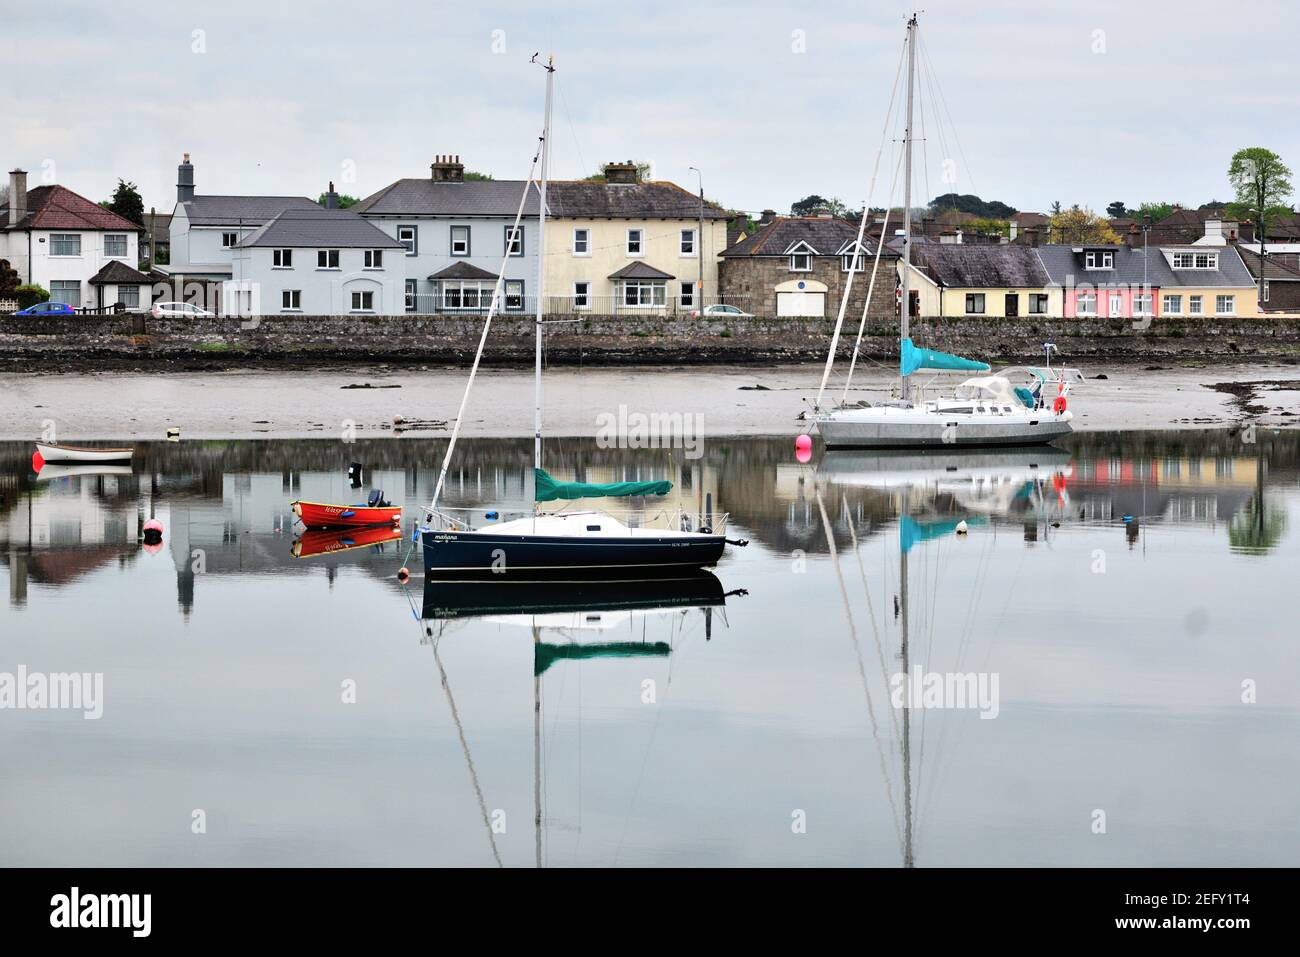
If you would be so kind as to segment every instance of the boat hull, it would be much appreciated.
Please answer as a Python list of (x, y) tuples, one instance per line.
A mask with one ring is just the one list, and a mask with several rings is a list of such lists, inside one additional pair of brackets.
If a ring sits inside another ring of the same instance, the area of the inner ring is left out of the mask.
[(47, 463), (117, 463), (129, 461), (133, 455), (133, 448), (89, 448), (37, 443), (36, 447), (42, 459)]
[(354, 529), (308, 529), (295, 541), (291, 549), (293, 557), (303, 559), (324, 555), (332, 555), (351, 550), (370, 547), (400, 540), (402, 536), (401, 528), (393, 524)]
[(395, 506), (376, 508), (358, 505), (340, 505), (299, 501), (292, 503), (293, 512), (308, 529), (354, 528), (391, 525), (401, 522), (402, 508)]
[(550, 572), (566, 570), (611, 574), (630, 569), (698, 568), (715, 565), (723, 555), (726, 543), (724, 535), (661, 536), (642, 534), (634, 536), (604, 536), (593, 538), (501, 534), (483, 531), (441, 531), (425, 530), (421, 535), (426, 575), (434, 576), (472, 572), (491, 576), (543, 571)]
[(1058, 415), (1046, 412), (1038, 415), (1010, 416), (947, 414), (940, 412), (889, 415), (895, 410), (884, 410), (884, 414), (869, 415), (874, 409), (844, 411), (817, 420), (817, 428), (828, 448), (869, 448), (876, 449), (1002, 447), (1046, 444), (1073, 432), (1069, 413)]

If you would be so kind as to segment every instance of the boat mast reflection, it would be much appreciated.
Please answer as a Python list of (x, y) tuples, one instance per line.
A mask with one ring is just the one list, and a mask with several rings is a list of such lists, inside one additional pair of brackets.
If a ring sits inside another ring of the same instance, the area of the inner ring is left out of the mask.
[[(718, 577), (701, 569), (687, 569), (653, 578), (615, 579), (538, 578), (530, 580), (452, 580), (436, 578), (426, 579), (420, 616), (425, 637), (432, 647), (489, 837), (494, 858), (501, 864), (485, 801), (438, 648), (450, 625), (472, 620), (529, 628), (533, 647), (533, 747), (535, 867), (545, 867), (542, 750), (542, 681), (547, 671), (563, 662), (616, 658), (668, 658), (674, 649), (670, 641), (608, 639), (614, 629), (658, 616), (682, 616), (698, 610), (703, 617), (705, 640), (711, 640), (714, 610), (725, 612), (726, 599), (747, 594), (745, 589), (724, 590)], [(564, 640), (544, 640), (548, 633)]]

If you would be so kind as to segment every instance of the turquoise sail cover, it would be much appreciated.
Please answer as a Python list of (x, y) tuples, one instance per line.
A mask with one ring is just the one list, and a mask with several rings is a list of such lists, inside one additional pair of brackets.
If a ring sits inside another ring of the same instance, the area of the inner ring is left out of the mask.
[(535, 469), (535, 501), (542, 502), (562, 499), (571, 500), (592, 497), (621, 497), (645, 495), (666, 495), (672, 488), (672, 482), (665, 480), (640, 482), (596, 483), (568, 482), (558, 482), (543, 469)]
[(990, 370), (990, 366), (986, 363), (932, 350), (916, 347), (910, 339), (902, 339), (900, 355), (900, 375), (907, 376), (919, 370), (926, 369), (983, 372)]
[[(905, 554), (918, 544), (954, 533), (962, 519), (956, 518), (948, 520), (919, 522), (909, 515), (903, 515), (899, 523), (900, 545), (901, 552)], [(979, 515), (966, 519), (968, 526), (978, 526), (985, 524), (985, 519)]]

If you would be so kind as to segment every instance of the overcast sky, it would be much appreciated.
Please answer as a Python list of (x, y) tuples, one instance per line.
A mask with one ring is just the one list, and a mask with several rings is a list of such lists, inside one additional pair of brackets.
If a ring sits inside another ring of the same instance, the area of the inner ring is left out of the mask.
[[(540, 126), (544, 73), (526, 61), (535, 50), (557, 56), (554, 177), (584, 176), (609, 159), (652, 161), (655, 175), (693, 188), (698, 166), (709, 197), (736, 209), (781, 209), (813, 191), (858, 206), (865, 199), (902, 45), (905, 0), (615, 3), (610, 0), (568, 0), (562, 3), (316, 2), (113, 3), (54, 0), (47, 4), (5, 4), (0, 87), (0, 162), (29, 170), (31, 185), (54, 180), (93, 199), (107, 198), (119, 176), (139, 183), (146, 207), (173, 208), (176, 163), (190, 151), (199, 193), (318, 195), (332, 179), (341, 191), (364, 196), (402, 177), (424, 177), (435, 153), (459, 153), (468, 167), (510, 179), (525, 174)], [(1101, 208), (1113, 200), (1198, 203), (1231, 198), (1224, 173), (1233, 150), (1263, 145), (1300, 165), (1300, 88), (1279, 38), (1294, 37), (1300, 20), (1296, 5), (1235, 0), (1063, 3), (927, 0), (921, 38), (952, 122), (939, 136), (940, 100), (930, 95), (924, 164), (918, 152), (917, 197), (967, 191), (1026, 210), (1044, 210), (1055, 200)], [(889, 189), (884, 171), (871, 202), (882, 205)]]

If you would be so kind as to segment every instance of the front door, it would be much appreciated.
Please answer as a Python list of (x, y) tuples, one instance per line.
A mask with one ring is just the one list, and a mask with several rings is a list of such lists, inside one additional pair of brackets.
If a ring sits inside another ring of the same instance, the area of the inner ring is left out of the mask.
[(1016, 293), (1008, 293), (1005, 297), (1005, 317), (1014, 317), (1018, 316), (1019, 295)]

